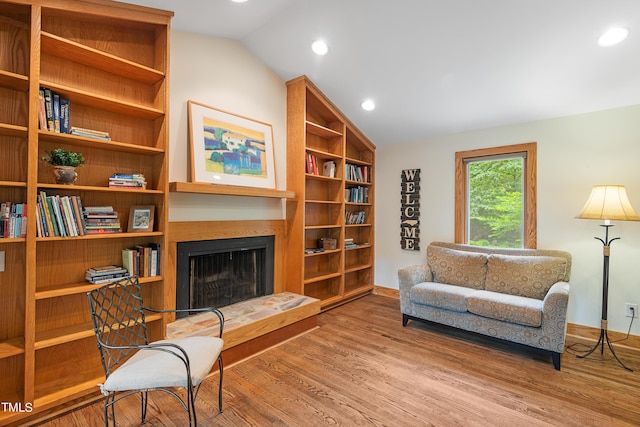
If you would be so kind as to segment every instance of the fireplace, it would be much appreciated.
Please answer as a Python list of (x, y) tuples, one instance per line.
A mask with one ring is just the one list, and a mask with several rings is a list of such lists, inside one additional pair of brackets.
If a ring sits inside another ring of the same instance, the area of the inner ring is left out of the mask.
[[(177, 242), (176, 287), (176, 309), (211, 307), (218, 308), (254, 298), (272, 294), (274, 290), (274, 236), (248, 237), (181, 242)], [(178, 316), (185, 317), (186, 313)]]

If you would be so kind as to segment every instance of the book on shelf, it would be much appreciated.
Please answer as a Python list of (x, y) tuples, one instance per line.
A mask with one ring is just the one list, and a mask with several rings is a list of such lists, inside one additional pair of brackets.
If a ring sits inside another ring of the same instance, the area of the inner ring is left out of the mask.
[(105, 140), (112, 140), (108, 132), (85, 128), (74, 126), (69, 127), (69, 133), (73, 135), (91, 138)]
[(323, 164), (323, 176), (329, 177), (331, 178), (335, 178), (336, 166), (336, 165), (335, 161), (331, 160), (329, 161), (325, 161)]
[(107, 283), (118, 280), (124, 278), (129, 277), (129, 271), (122, 266), (110, 265), (108, 266), (98, 267), (94, 267), (87, 270), (85, 274), (85, 279), (91, 283), (96, 284), (100, 284)]
[(358, 247), (359, 246), (355, 243), (353, 238), (345, 238), (344, 241), (344, 248), (346, 249), (350, 249)]
[(58, 133), (68, 133), (70, 118), (70, 103), (69, 99), (60, 94), (53, 91), (50, 88), (42, 87), (39, 90), (39, 109), (38, 113), (40, 129)]
[(345, 201), (349, 203), (368, 203), (369, 198), (368, 197), (368, 192), (370, 190), (366, 187), (360, 186), (356, 186), (345, 189)]
[(135, 189), (146, 189), (146, 180), (143, 174), (133, 174), (113, 173), (109, 178), (109, 188)]
[(113, 233), (121, 233), (122, 230), (117, 211), (116, 212), (112, 206), (86, 206), (83, 210), (83, 226), (87, 235)]
[(160, 269), (161, 249), (160, 244), (156, 243), (151, 243), (147, 245), (138, 245), (131, 248), (122, 249), (122, 259), (123, 265), (130, 275), (141, 277), (150, 277), (159, 276), (161, 273)]
[(318, 161), (317, 156), (313, 155), (314, 154), (307, 153), (306, 169), (306, 173), (315, 175), (319, 175), (318, 166)]
[(20, 238), (26, 236), (27, 214), (27, 204), (23, 203), (16, 203), (7, 201), (0, 204), (0, 238)]
[(364, 224), (366, 219), (366, 214), (364, 211), (360, 211), (352, 212), (348, 210), (345, 210), (345, 224), (350, 224), (348, 225), (357, 224)]
[(39, 128), (42, 130), (48, 130), (48, 126), (46, 114), (45, 99), (45, 93), (43, 88), (39, 88), (39, 109), (38, 113), (39, 121)]
[(370, 171), (369, 166), (363, 165), (356, 165), (347, 163), (345, 166), (345, 179), (350, 181), (365, 182), (371, 182)]
[(86, 235), (85, 230), (83, 226), (82, 217), (81, 201), (79, 196), (61, 196), (57, 195), (49, 196), (44, 191), (40, 191), (36, 196), (37, 205), (36, 209), (37, 237), (72, 237)]

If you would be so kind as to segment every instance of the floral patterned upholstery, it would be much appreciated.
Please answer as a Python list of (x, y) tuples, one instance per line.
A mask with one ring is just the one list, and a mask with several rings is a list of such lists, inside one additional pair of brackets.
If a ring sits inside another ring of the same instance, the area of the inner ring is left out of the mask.
[[(401, 312), (406, 316), (430, 321), (534, 347), (558, 354), (564, 351), (571, 265), (571, 256), (568, 252), (554, 250), (508, 249), (485, 248), (442, 242), (432, 242), (427, 249), (427, 263), (402, 268), (398, 272)], [(482, 257), (486, 260), (484, 273), (480, 269)], [(476, 278), (484, 275), (484, 282), (481, 287)]]

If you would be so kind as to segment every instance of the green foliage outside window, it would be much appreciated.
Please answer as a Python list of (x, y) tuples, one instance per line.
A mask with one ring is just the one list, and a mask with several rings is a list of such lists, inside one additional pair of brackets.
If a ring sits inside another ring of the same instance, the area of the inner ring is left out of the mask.
[(523, 248), (523, 212), (524, 207), (523, 188), (523, 159), (519, 157), (511, 159), (502, 159), (472, 162), (468, 164), (469, 190), (469, 243), (473, 245), (506, 248)]

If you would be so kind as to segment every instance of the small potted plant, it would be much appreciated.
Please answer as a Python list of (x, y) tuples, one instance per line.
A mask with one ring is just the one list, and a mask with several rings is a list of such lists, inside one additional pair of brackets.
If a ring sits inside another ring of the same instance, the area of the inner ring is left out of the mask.
[(73, 185), (77, 179), (76, 167), (82, 166), (85, 160), (81, 153), (69, 151), (62, 148), (56, 148), (46, 154), (48, 155), (40, 159), (50, 164), (54, 167), (54, 175), (57, 183), (60, 184)]

